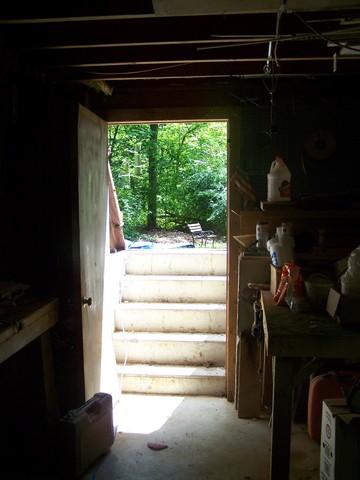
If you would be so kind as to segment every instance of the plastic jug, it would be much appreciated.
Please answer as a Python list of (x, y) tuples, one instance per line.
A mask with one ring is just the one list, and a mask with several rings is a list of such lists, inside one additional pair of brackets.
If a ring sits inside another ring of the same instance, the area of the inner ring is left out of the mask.
[(271, 165), (270, 171), (267, 176), (268, 186), (268, 194), (267, 198), (268, 202), (290, 201), (291, 197), (291, 187), (290, 183), (291, 179), (291, 175), (290, 171), (286, 165), (282, 156), (277, 155)]
[(271, 242), (269, 246), (269, 250), (272, 263), (276, 267), (282, 267), (286, 263), (293, 262), (294, 258), (294, 246), (295, 244), (294, 239), (287, 230), (283, 230), (283, 227), (277, 227), (277, 241)]
[(283, 266), (286, 262), (292, 262), (294, 257), (294, 246), (295, 244), (293, 236), (291, 234), (291, 223), (282, 223), (282, 225), (277, 227), (275, 236), (267, 242), (267, 249), (270, 254), (271, 260), (274, 266), (279, 267)]

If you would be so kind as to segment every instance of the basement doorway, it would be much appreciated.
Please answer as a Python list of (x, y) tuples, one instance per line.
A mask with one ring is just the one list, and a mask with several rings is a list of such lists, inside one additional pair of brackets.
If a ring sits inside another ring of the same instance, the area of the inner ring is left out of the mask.
[[(109, 125), (109, 161), (121, 211), (124, 217), (124, 232), (127, 249), (123, 254), (125, 274), (121, 286), (121, 302), (117, 308), (114, 341), (121, 391), (128, 394), (189, 395), (226, 396), (225, 372), (226, 356), (226, 274), (227, 251), (226, 238), (227, 203), (227, 122), (199, 122), (183, 122), (120, 124)], [(192, 238), (187, 225), (199, 222), (208, 233), (204, 238)]]

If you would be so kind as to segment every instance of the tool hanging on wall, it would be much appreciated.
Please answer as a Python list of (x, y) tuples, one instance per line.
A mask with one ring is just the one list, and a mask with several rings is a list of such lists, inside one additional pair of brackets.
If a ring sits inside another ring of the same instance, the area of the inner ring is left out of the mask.
[(320, 129), (307, 135), (304, 140), (301, 158), (302, 166), (304, 173), (308, 174), (309, 166), (313, 169), (319, 168), (323, 170), (324, 166), (323, 163), (332, 159), (336, 152), (336, 140), (334, 135), (326, 130)]

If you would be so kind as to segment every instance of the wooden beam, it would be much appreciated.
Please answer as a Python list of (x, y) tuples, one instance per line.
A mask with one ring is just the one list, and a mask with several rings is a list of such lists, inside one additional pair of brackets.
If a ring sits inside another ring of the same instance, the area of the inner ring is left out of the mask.
[[(224, 0), (220, 2), (217, 0), (198, 0), (195, 2), (192, 0), (173, 0), (170, 2), (167, 0), (153, 0), (155, 12), (160, 15), (219, 14), (224, 14), (264, 12), (277, 12), (279, 7), (279, 0), (243, 0), (240, 2), (237, 0)], [(357, 0), (335, 0), (331, 1), (327, 0), (317, 0), (317, 3), (310, 0), (292, 0), (288, 3), (288, 7), (299, 11), (335, 9), (350, 8), (359, 8)]]
[[(226, 62), (211, 64), (176, 64), (141, 68), (137, 66), (127, 68), (123, 66), (119, 67), (99, 67), (95, 70), (91, 69), (66, 69), (58, 71), (48, 71), (49, 77), (57, 80), (76, 81), (91, 79), (106, 81), (152, 80), (160, 79), (169, 80), (207, 78), (219, 79), (224, 78), (271, 78), (263, 73), (263, 67), (264, 63), (261, 59), (255, 62)], [(287, 62), (281, 63), (281, 70), (273, 75), (274, 77), (299, 76), (333, 75), (333, 58), (321, 61)], [(360, 73), (360, 62), (355, 60), (349, 61), (338, 62), (338, 74), (356, 74)]]
[(183, 107), (179, 108), (154, 108), (114, 109), (105, 109), (98, 112), (101, 117), (109, 123), (144, 123), (177, 122), (212, 121), (227, 121), (229, 114), (229, 109), (222, 107), (217, 108), (213, 107), (206, 108), (202, 107)]
[[(38, 2), (33, 2), (29, 9), (29, 3), (23, 0), (15, 4), (8, 2), (2, 9), (2, 16), (0, 24), (35, 24), (58, 23), (86, 22), (95, 20), (104, 21), (118, 19), (133, 19), (153, 17), (178, 17), (231, 15), (272, 14), (277, 14), (279, 7), (279, 0), (252, 0), (239, 2), (238, 0), (224, 0), (220, 3), (216, 0), (197, 0), (197, 2), (186, 0), (144, 0), (140, 1), (124, 0), (120, 2), (108, 1), (103, 4), (97, 3), (89, 4), (80, 9), (71, 0), (65, 0), (55, 5)], [(324, 16), (325, 12), (329, 15), (339, 15), (338, 10), (344, 11), (355, 12), (360, 8), (357, 0), (319, 0), (315, 3), (311, 0), (294, 0), (288, 5), (288, 9)]]
[[(264, 44), (217, 50), (198, 50), (196, 44), (184, 44), (180, 45), (166, 45), (133, 47), (115, 47), (111, 46), (86, 49), (79, 48), (50, 50), (38, 50), (26, 53), (26, 58), (40, 66), (57, 66), (90, 67), (132, 65), (146, 65), (180, 63), (199, 63), (227, 61), (231, 62), (260, 59), (265, 62), (267, 58), (268, 45)], [(312, 58), (316, 51), (316, 56), (329, 57), (338, 49), (327, 47), (324, 42), (312, 41), (314, 42), (294, 42), (282, 44), (279, 50), (279, 57), (282, 62), (286, 59), (301, 59)]]
[[(223, 37), (230, 34), (246, 36), (274, 36), (274, 26), (277, 15), (232, 15), (228, 17), (221, 16), (177, 17), (158, 18), (154, 17), (118, 20), (58, 23), (51, 24), (7, 25), (1, 25), (2, 36), (14, 46), (22, 46), (27, 49), (33, 48), (92, 48), (117, 46), (171, 45), (192, 43), (201, 44), (220, 44), (233, 43), (235, 38)], [(291, 23), (291, 29), (283, 27), (282, 35), (289, 34), (299, 31), (305, 32), (305, 27), (292, 17), (287, 23)]]

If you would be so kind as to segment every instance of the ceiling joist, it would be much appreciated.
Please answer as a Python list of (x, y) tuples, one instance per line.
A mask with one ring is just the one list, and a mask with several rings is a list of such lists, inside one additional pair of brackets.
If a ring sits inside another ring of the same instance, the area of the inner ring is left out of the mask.
[[(12, 16), (10, 11), (0, 21), (0, 46), (16, 52), (16, 58), (52, 79), (62, 81), (108, 81), (110, 89), (119, 82), (154, 81), (189, 81), (208, 79), (218, 82), (222, 79), (253, 78), (266, 75), (275, 76), (303, 76), (356, 74), (360, 73), (360, 50), (355, 46), (360, 44), (360, 8), (354, 9), (354, 2), (342, 2), (346, 8), (340, 9), (340, 2), (336, 0), (319, 0), (324, 10), (302, 12), (297, 0), (287, 0), (286, 9), (279, 9), (280, 0), (265, 2), (255, 1), (192, 2), (184, 1), (156, 2), (158, 7), (191, 8), (177, 15), (168, 12), (165, 16), (156, 8), (157, 16), (149, 11), (149, 4), (145, 2), (126, 2), (128, 11), (119, 11), (121, 1), (111, 13), (101, 10), (95, 5), (91, 16), (82, 15), (86, 9), (82, 9), (78, 16), (48, 17), (44, 15), (36, 17), (30, 11), (21, 18)], [(70, 1), (62, 6), (64, 13), (72, 12)], [(223, 7), (229, 6), (229, 11), (219, 12), (214, 8), (221, 3)], [(231, 11), (230, 4), (242, 10), (241, 14)], [(200, 14), (201, 6), (209, 8), (206, 16)], [(290, 4), (299, 7), (297, 11), (290, 12)], [(261, 10), (265, 3), (273, 5), (267, 10)], [(200, 9), (191, 16), (187, 14), (195, 8)]]

